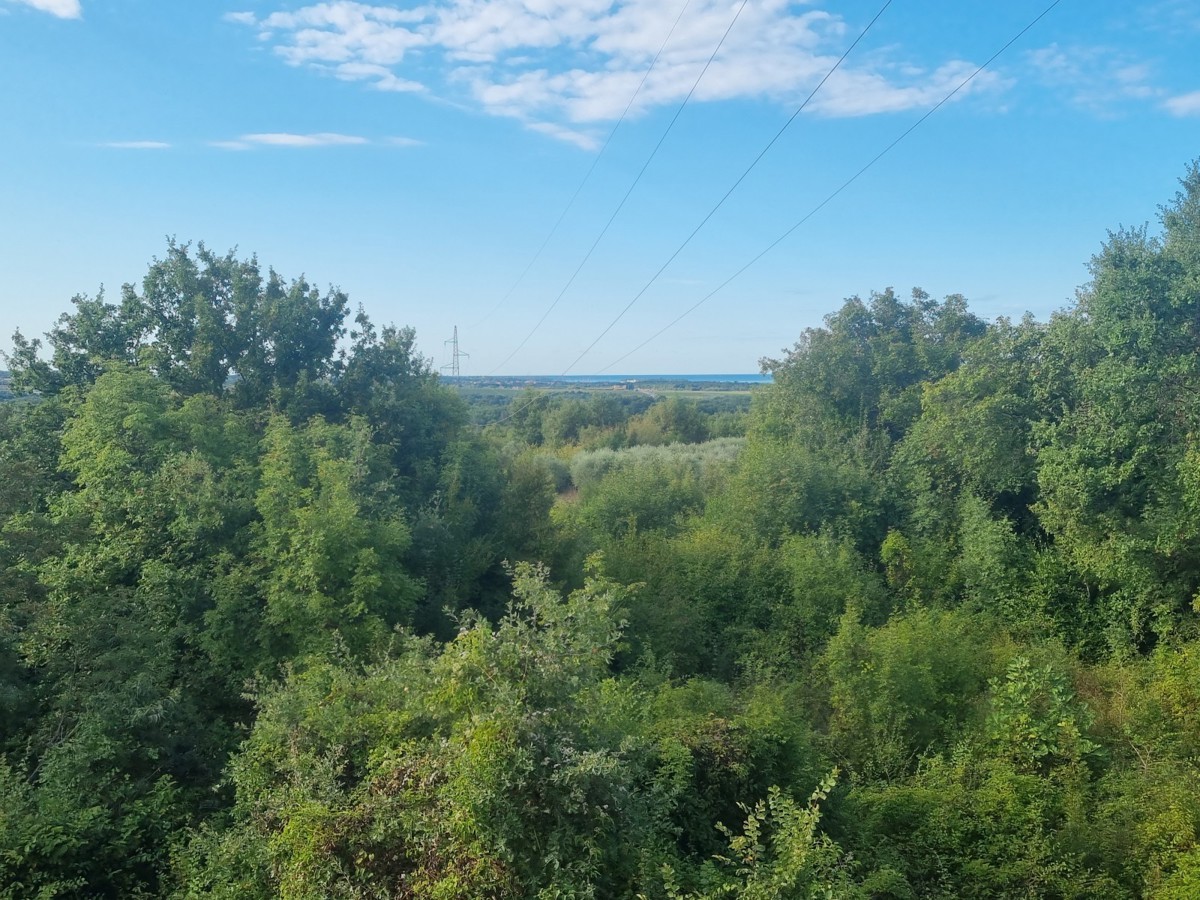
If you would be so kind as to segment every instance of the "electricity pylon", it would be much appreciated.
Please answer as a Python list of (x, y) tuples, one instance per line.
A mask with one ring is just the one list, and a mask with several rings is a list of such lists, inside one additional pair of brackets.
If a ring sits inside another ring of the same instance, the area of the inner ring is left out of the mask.
[(460, 358), (469, 358), (469, 354), (460, 351), (459, 347), (457, 326), (454, 326), (453, 335), (451, 339), (444, 341), (444, 345), (451, 345), (452, 349), (451, 354), (451, 363), (442, 367), (443, 372), (448, 369), (452, 377), (456, 378), (460, 377), (461, 373)]

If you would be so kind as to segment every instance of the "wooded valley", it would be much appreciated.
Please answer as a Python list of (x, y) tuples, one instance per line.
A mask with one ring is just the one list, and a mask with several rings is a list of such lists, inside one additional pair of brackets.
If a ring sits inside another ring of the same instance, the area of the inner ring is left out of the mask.
[(847, 301), (765, 366), (775, 382), (755, 387), (749, 409), (596, 391), (582, 397), (515, 391), (508, 404), (470, 403), (416, 351), (411, 329), (375, 324), (341, 292), (286, 278), (251, 259), (176, 242), (117, 298), (80, 296), (43, 341), (15, 335), (0, 437), (0, 898), (603, 898), (1198, 898), (1200, 881), (1200, 167), (1191, 166), (1157, 226), (1109, 234), (1074, 305), (1045, 321), (978, 318), (963, 297), (885, 291)]

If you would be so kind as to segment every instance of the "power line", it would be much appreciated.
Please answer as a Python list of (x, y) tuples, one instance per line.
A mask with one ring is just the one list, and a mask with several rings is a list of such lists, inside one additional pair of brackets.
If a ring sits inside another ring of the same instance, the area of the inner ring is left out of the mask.
[(678, 107), (663, 133), (615, 209), (584, 256), (554, 300), (530, 331), (515, 349), (499, 364), (487, 374), (493, 374), (509, 362), (526, 344), (562, 299), (592, 255), (631, 195), (697, 88), (747, 4), (748, 0), (742, 0), (731, 21), (682, 102)]
[(782, 234), (719, 285), (658, 331), (626, 353), (597, 372), (606, 372), (659, 337), (726, 287), (786, 239), (855, 182), (965, 87), (1063, 1), (1054, 0), (1045, 9), (937, 103), (889, 144), (879, 153)]
[(735, 181), (692, 231), (627, 304), (567, 368), (568, 372), (584, 358), (595, 346), (625, 315), (656, 281), (723, 205), (838, 69), (855, 48), (860, 43), (891, 4), (893, 0), (887, 0), (815, 87)]
[[(684, 241), (618, 315), (564, 371), (564, 376), (595, 346), (646, 291), (721, 207), (838, 69), (849, 55), (863, 39), (891, 4), (893, 0), (885, 0), (883, 5), (798, 107)], [(623, 199), (586, 255), (554, 302), (518, 347), (503, 361), (491, 371), (489, 375), (505, 365), (525, 344), (561, 299), (603, 236), (646, 169), (677, 119), (728, 35), (745, 5), (744, 1), (688, 94)], [(504, 422), (539, 399), (534, 399), (492, 423)]]
[[(1060, 4), (1063, 0), (1054, 0), (1047, 7), (936, 104), (867, 163), (786, 231), (714, 289), (658, 331), (626, 353), (598, 371), (602, 373), (607, 371), (660, 336), (717, 294), (781, 243), (849, 187), (965, 87)], [(546, 395), (542, 395), (518, 407), (490, 424), (499, 424), (511, 418)]]
[(692, 0), (685, 0), (680, 11), (626, 106), (598, 152), (594, 157), (584, 176), (532, 258), (508, 290), (490, 310), (471, 327), (475, 327), (483, 323), (506, 303), (541, 256), (591, 177), (594, 171), (643, 88), (649, 76), (655, 67)]

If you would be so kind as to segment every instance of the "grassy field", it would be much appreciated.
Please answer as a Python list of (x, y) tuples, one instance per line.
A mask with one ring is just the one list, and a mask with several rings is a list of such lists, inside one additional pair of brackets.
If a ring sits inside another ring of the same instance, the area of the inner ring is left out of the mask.
[(632, 415), (643, 411), (658, 401), (677, 397), (694, 402), (703, 413), (741, 412), (749, 409), (753, 391), (759, 386), (745, 383), (719, 382), (653, 381), (590, 383), (561, 381), (549, 378), (541, 379), (514, 378), (506, 379), (462, 377), (445, 381), (457, 388), (470, 407), (485, 420), (502, 413), (515, 399), (525, 396), (531, 391), (559, 400), (587, 400), (600, 396), (613, 396)]

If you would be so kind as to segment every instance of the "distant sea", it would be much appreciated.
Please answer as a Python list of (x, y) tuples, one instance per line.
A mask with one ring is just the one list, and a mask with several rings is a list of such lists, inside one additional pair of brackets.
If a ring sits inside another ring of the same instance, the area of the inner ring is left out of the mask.
[(773, 379), (770, 374), (650, 374), (574, 375), (507, 376), (511, 380), (529, 379), (527, 380), (574, 383), (610, 383), (631, 381), (646, 382), (710, 382), (760, 384), (772, 383)]

